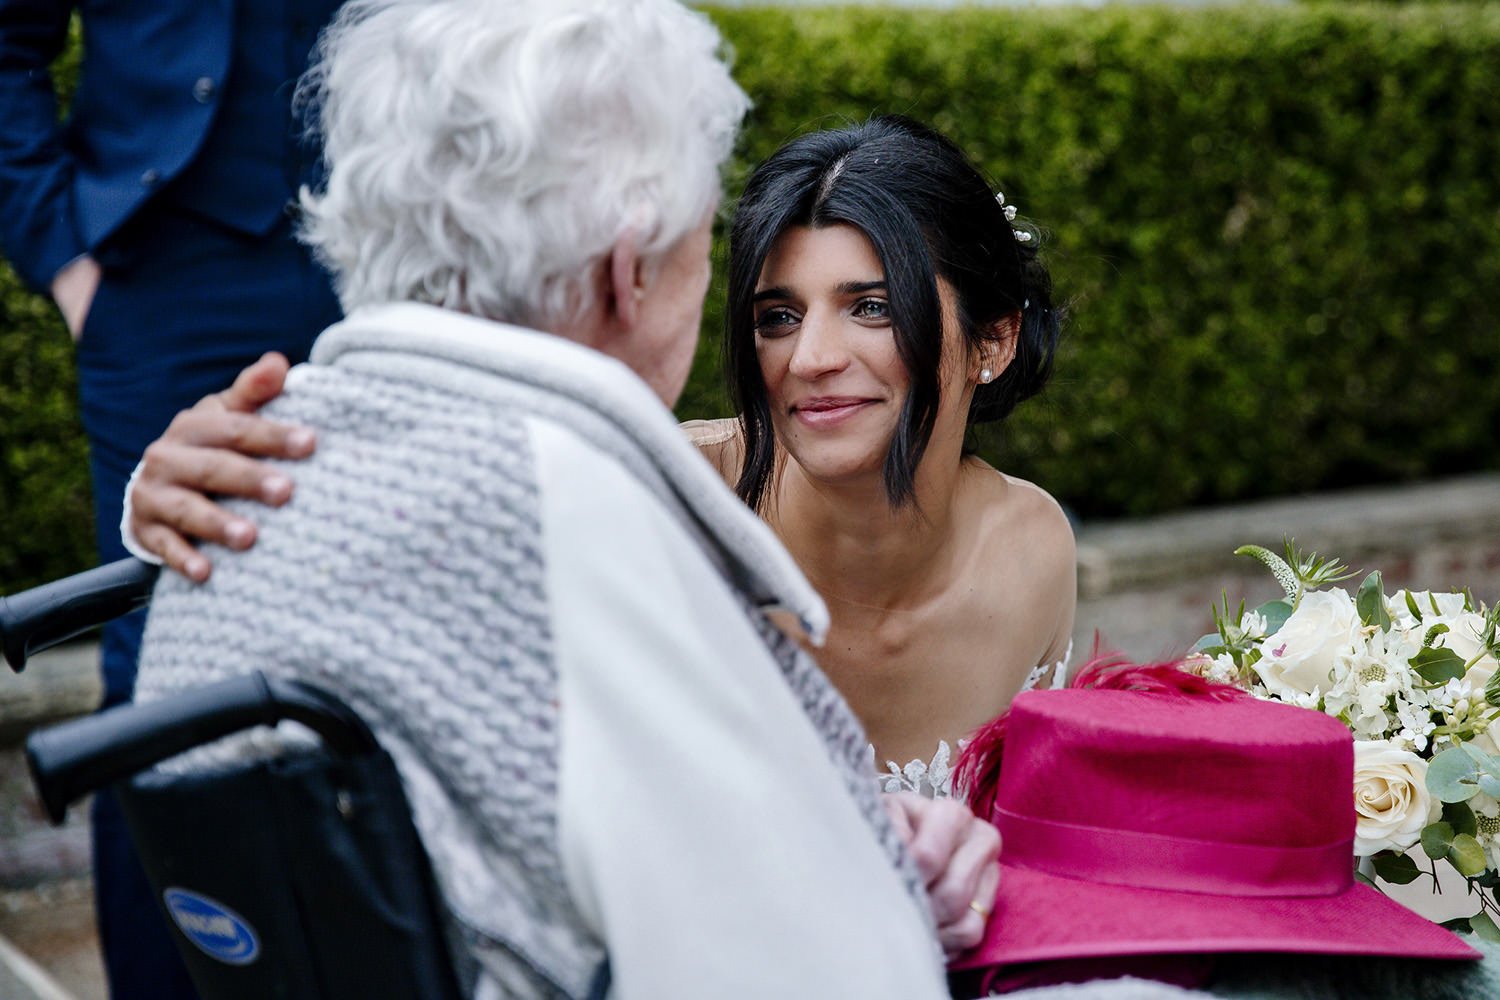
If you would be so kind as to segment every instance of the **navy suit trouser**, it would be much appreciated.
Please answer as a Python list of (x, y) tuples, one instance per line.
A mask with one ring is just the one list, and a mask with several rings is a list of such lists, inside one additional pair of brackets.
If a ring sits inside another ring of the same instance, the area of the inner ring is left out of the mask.
[[(280, 350), (294, 362), (304, 360), (318, 332), (341, 317), (328, 276), (293, 238), (289, 222), (265, 236), (247, 236), (172, 207), (150, 206), (95, 253), (104, 274), (84, 325), (77, 353), (82, 418), (89, 441), (98, 547), (102, 563), (125, 557), (119, 533), (125, 483), (147, 445), (162, 433), (174, 415), (206, 394), (226, 388), (241, 369), (269, 350)], [(95, 798), (93, 813), (93, 867), (100, 938), (112, 1000), (194, 998), (195, 994), (168, 935), (165, 919), (147, 884), (114, 797), (103, 792)], [(131, 699), (144, 612), (109, 623), (101, 640), (105, 707)]]

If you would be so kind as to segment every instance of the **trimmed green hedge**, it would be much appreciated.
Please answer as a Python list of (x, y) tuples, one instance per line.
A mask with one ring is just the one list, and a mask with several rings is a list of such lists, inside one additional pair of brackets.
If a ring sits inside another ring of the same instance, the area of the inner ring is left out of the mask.
[[(1495, 360), (1500, 314), (1500, 5), (1177, 7), (1173, 8), (893, 10), (875, 8), (718, 10), (712, 13), (736, 51), (736, 74), (757, 103), (729, 183), (732, 198), (748, 168), (793, 134), (893, 110), (934, 122), (974, 154), (1026, 217), (1041, 226), (1056, 285), (1073, 312), (1055, 382), (1044, 396), (1025, 405), (984, 448), (1000, 467), (1043, 484), (1084, 516), (1116, 516), (1333, 487), (1499, 468), (1500, 384)], [(75, 421), (62, 402), (72, 392), (65, 337), (40, 304), (19, 298), (0, 280), (0, 526), (0, 589), (75, 568), (90, 536), (80, 506), (86, 494)], [(710, 298), (699, 362), (679, 413), (698, 417), (728, 412), (718, 373), (722, 267)]]
[(89, 566), (95, 551), (85, 443), (76, 410), (76, 385), (71, 342), (50, 300), (26, 294), (9, 267), (0, 267), (0, 593), (7, 593)]

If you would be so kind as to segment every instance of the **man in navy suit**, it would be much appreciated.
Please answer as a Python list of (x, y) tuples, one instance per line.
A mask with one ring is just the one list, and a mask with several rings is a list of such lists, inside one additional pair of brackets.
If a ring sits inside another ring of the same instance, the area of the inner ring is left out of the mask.
[[(0, 250), (27, 283), (55, 299), (77, 347), (82, 417), (90, 443), (98, 545), (103, 562), (123, 557), (118, 528), (125, 482), (142, 452), (180, 409), (230, 383), (240, 369), (271, 348), (301, 361), (317, 333), (340, 316), (328, 277), (295, 240), (290, 205), (317, 166), (317, 153), (292, 113), (293, 92), (319, 31), (338, 7), (338, 0), (0, 0)], [(101, 940), (115, 1000), (193, 996), (111, 798), (100, 796), (94, 812), (94, 861)], [(142, 615), (108, 626), (102, 643), (106, 707), (131, 698)], [(50, 63), (63, 50), (75, 8), (83, 27), (84, 53), (81, 78), (67, 122), (59, 126)]]

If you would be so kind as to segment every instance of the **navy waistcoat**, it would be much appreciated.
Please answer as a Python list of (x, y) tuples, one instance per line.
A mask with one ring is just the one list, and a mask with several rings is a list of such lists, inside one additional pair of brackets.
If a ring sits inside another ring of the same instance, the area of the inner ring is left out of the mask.
[(221, 80), (205, 75), (193, 83), (192, 98), (204, 104), (218, 104), (214, 120), (193, 162), (163, 190), (161, 197), (245, 233), (262, 234), (275, 227), (302, 183), (310, 182), (318, 161), (317, 145), (306, 140), (302, 117), (292, 107), (297, 80), (305, 71), (318, 33), (338, 8), (340, 0), (241, 0), (234, 5), (230, 66)]

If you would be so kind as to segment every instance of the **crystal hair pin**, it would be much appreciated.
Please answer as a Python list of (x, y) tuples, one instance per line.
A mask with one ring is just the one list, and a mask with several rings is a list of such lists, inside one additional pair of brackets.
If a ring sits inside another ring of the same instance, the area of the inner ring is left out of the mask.
[[(1013, 223), (1017, 214), (1017, 207), (1013, 204), (1007, 204), (1003, 192), (996, 192), (996, 202), (1002, 209), (1007, 222)], [(1012, 225), (1013, 233), (1018, 242), (1027, 243), (1032, 239), (1032, 235), (1028, 232)]]

